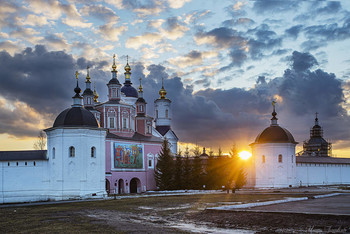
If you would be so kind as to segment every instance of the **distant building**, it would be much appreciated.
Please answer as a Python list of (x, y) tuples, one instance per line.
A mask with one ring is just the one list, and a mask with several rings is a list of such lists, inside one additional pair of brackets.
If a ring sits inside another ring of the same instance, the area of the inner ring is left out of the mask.
[(310, 132), (310, 139), (304, 142), (304, 149), (297, 157), (295, 154), (295, 147), (298, 143), (294, 139), (293, 135), (286, 129), (281, 127), (277, 124), (275, 105), (272, 114), (271, 125), (261, 132), (257, 137), (254, 143), (251, 144), (252, 150), (252, 159), (251, 163), (248, 167), (248, 186), (259, 188), (277, 188), (301, 186), (320, 185), (345, 184), (350, 184), (350, 158), (337, 158), (331, 157), (331, 144), (323, 139), (323, 132), (318, 122), (317, 115), (315, 120), (315, 124)]

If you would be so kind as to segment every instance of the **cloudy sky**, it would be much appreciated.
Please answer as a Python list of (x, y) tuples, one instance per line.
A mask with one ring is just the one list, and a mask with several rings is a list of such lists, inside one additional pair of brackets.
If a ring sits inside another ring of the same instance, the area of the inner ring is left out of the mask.
[(143, 78), (145, 97), (148, 102), (148, 113), (153, 116), (153, 102), (161, 85), (162, 77), (173, 106), (173, 128), (182, 142), (226, 150), (234, 143), (241, 149), (249, 149), (249, 143), (253, 142), (257, 134), (269, 125), (271, 116), (271, 101), (276, 99), (279, 124), (290, 130), (298, 142), (308, 139), (310, 127), (314, 125), (314, 113), (318, 111), (321, 124), (324, 128), (325, 138), (333, 141), (334, 155), (350, 157), (350, 1), (242, 1), (164, 0), (46, 1), (42, 0), (10, 1), (0, 1), (0, 150), (30, 149), (39, 130), (52, 126), (56, 115), (71, 105), (75, 80), (74, 73), (77, 69), (84, 79), (87, 65), (91, 66), (90, 74), (100, 96), (99, 101), (107, 101), (106, 84), (111, 77), (111, 65), (113, 53), (117, 55), (118, 79), (124, 81), (124, 68), (127, 54), (132, 70), (132, 82), (138, 87), (138, 78)]

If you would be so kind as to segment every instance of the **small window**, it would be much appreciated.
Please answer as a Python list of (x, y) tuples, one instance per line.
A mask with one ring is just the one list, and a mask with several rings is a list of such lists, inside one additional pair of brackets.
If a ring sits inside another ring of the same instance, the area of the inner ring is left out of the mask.
[(282, 155), (280, 153), (278, 156), (278, 162), (281, 163), (282, 163)]
[(166, 109), (166, 111), (165, 116), (166, 114), (165, 118), (168, 118), (168, 109)]
[(8, 166), (10, 166), (10, 162), (8, 162)]
[(96, 148), (95, 147), (91, 147), (91, 157), (94, 158), (96, 157)]
[(112, 116), (110, 119), (109, 117), (109, 122), (110, 126), (108, 127), (112, 128), (115, 128), (114, 118)]
[(75, 157), (75, 149), (72, 145), (69, 149), (69, 157)]
[(36, 166), (36, 162), (34, 161), (33, 165)]
[(52, 152), (52, 159), (55, 159), (55, 147), (53, 147)]
[(143, 105), (140, 105), (140, 112), (143, 112)]
[(27, 166), (27, 162), (25, 162), (25, 166)]
[(16, 163), (17, 167), (19, 164), (17, 161)]
[(149, 165), (147, 166), (152, 167), (152, 160), (150, 158), (149, 163)]
[(127, 119), (125, 118), (123, 118), (123, 127), (124, 129), (127, 128)]
[(262, 155), (262, 163), (265, 163), (265, 155)]

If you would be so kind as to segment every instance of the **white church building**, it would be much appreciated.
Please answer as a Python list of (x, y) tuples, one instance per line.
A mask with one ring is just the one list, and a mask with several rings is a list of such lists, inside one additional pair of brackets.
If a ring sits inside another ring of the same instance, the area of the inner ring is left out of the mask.
[(252, 149), (252, 158), (247, 169), (248, 174), (247, 183), (247, 187), (262, 188), (282, 188), (304, 186), (325, 185), (350, 184), (350, 158), (341, 158), (331, 157), (331, 144), (323, 139), (323, 131), (320, 125), (316, 114), (315, 124), (310, 132), (310, 139), (304, 142), (303, 151), (296, 155), (295, 148), (298, 143), (294, 139), (293, 135), (286, 129), (278, 125), (275, 108), (275, 102), (273, 102), (273, 109), (271, 122), (270, 126), (264, 129), (256, 138), (254, 142), (250, 145)]

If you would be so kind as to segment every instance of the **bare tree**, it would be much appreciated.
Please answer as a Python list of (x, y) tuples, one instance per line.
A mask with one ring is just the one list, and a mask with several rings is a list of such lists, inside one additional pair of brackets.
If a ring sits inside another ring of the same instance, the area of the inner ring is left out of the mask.
[(41, 130), (39, 133), (39, 134), (36, 141), (34, 142), (33, 147), (36, 150), (45, 150), (46, 148), (46, 140), (45, 133)]

